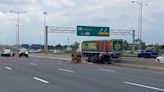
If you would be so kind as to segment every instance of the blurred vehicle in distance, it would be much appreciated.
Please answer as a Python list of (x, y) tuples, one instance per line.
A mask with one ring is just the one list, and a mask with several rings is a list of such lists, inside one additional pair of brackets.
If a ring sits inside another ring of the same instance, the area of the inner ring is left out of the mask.
[(134, 54), (138, 55), (138, 54), (142, 52), (142, 50), (137, 50), (133, 52), (135, 53)]
[(41, 53), (42, 49), (32, 49), (28, 52), (33, 53)]
[(160, 56), (158, 56), (155, 61), (156, 62), (160, 63), (164, 63), (164, 55)]
[(3, 51), (2, 49), (1, 56), (14, 56), (15, 54), (9, 49), (4, 49)]
[(155, 48), (156, 47), (147, 47), (147, 48), (139, 53), (138, 52), (138, 57), (150, 58), (154, 58), (158, 57), (159, 53)]
[(28, 57), (28, 53), (27, 49), (23, 48), (24, 49), (20, 49), (19, 56), (19, 57), (23, 56)]
[(61, 52), (61, 50), (53, 50), (53, 53), (56, 54), (60, 54)]

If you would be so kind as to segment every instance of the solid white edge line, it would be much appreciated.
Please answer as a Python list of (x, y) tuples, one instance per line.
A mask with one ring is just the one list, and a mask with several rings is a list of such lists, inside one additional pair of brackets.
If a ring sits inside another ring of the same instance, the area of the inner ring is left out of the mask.
[(58, 68), (58, 70), (68, 72), (75, 73), (75, 71), (73, 71), (65, 69)]
[(135, 86), (146, 88), (156, 90), (164, 92), (164, 89), (159, 88), (155, 87), (153, 87), (145, 85), (135, 83), (129, 82), (125, 82), (127, 81), (123, 82), (123, 83)]
[(12, 70), (12, 68), (8, 67), (4, 67), (7, 68), (5, 69)]
[(50, 83), (47, 81), (37, 77), (33, 77), (34, 79), (40, 81), (44, 83)]
[(113, 70), (100, 68), (101, 71), (113, 72), (116, 72), (116, 70)]

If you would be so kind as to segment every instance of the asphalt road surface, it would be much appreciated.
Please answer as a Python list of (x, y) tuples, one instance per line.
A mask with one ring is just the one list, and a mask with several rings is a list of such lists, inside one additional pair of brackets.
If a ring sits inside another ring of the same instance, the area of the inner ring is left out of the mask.
[(148, 62), (155, 62), (155, 58), (143, 58), (131, 57), (122, 57), (122, 59), (127, 60), (136, 61), (141, 62), (145, 61)]
[(122, 67), (111, 65), (106, 65), (86, 64), (70, 64), (70, 63), (57, 60), (47, 59), (35, 58), (29, 57), (31, 58), (24, 58), (4, 57), (0, 57), (0, 92), (164, 92), (164, 72), (160, 71), (151, 70), (139, 69), (128, 67)]

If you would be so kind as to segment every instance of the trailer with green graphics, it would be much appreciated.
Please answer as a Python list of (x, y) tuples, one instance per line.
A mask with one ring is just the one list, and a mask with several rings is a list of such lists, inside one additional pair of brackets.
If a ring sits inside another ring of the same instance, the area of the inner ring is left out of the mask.
[(123, 51), (123, 40), (121, 39), (113, 39), (111, 40), (101, 40), (87, 41), (83, 41), (82, 44), (82, 52), (84, 56), (88, 56), (89, 57), (95, 55), (99, 55), (101, 53), (108, 53), (106, 52), (110, 53), (113, 58), (117, 58), (120, 57)]

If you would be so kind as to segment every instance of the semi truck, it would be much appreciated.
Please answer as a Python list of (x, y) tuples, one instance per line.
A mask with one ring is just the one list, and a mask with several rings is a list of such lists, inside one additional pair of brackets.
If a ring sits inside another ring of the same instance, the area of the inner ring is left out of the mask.
[(99, 40), (87, 41), (83, 41), (82, 44), (82, 54), (87, 57), (92, 57), (90, 56), (98, 55), (104, 53), (111, 53), (109, 54), (113, 57), (111, 58), (116, 58), (120, 57), (123, 51), (123, 40), (121, 39), (114, 39), (110, 40)]

